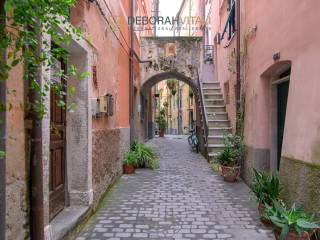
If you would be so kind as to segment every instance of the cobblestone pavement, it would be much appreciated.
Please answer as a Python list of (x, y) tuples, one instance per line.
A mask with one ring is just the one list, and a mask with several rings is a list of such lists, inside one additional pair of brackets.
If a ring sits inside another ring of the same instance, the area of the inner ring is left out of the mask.
[(273, 238), (270, 230), (263, 227), (258, 218), (256, 207), (250, 199), (248, 187), (242, 182), (230, 184), (224, 182), (222, 178), (213, 172), (207, 162), (200, 154), (192, 153), (189, 148), (186, 137), (168, 136), (164, 138), (156, 138), (148, 143), (156, 150), (160, 157), (161, 166), (159, 170), (154, 171), (146, 170), (138, 170), (135, 175), (124, 175), (107, 194), (97, 213), (89, 222), (77, 240), (96, 239), (122, 240), (129, 239), (197, 240), (206, 239), (268, 240)]

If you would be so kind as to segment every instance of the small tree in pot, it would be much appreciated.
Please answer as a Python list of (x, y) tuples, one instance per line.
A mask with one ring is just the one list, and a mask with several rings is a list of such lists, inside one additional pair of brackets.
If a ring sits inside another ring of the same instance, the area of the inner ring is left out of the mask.
[(159, 131), (159, 135), (160, 137), (164, 137), (164, 133), (167, 125), (167, 123), (165, 119), (165, 110), (163, 109), (161, 109), (157, 117), (156, 118), (156, 122), (158, 125)]

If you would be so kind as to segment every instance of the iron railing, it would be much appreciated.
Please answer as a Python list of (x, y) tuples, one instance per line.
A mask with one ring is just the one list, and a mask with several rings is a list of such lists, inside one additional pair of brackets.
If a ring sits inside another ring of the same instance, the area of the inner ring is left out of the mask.
[[(202, 136), (204, 136), (204, 147), (206, 147), (208, 143), (208, 123), (206, 110), (204, 104), (204, 99), (203, 92), (199, 75), (198, 69), (196, 68), (197, 79), (198, 85), (198, 97), (200, 101), (202, 116), (202, 127), (203, 129)], [(207, 157), (207, 151), (206, 149), (205, 154)]]

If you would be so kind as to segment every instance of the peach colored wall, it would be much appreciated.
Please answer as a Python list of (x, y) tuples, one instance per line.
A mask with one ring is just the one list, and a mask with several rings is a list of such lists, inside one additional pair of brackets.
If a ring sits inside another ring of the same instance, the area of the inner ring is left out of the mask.
[[(129, 8), (127, 1), (110, 1), (106, 1), (114, 16), (117, 22), (116, 25), (102, 0), (100, 4), (109, 21), (112, 25), (110, 27), (102, 16), (98, 8), (95, 4), (88, 4), (83, 1), (79, 1), (77, 8), (73, 10), (72, 18), (73, 24), (81, 26), (87, 37), (97, 49), (98, 55), (95, 65), (97, 66), (97, 86), (92, 85), (92, 97), (96, 97), (111, 93), (115, 98), (115, 115), (112, 117), (105, 117), (93, 119), (93, 128), (97, 130), (100, 129), (109, 129), (121, 127), (125, 128), (129, 127), (129, 66), (128, 62), (129, 44), (129, 33), (127, 21), (127, 17)], [(120, 2), (125, 2), (124, 7)]]
[[(256, 148), (268, 148), (272, 147), (271, 134), (272, 128), (277, 127), (271, 125), (271, 84), (265, 79), (261, 78), (261, 74), (274, 64), (273, 54), (280, 52), (282, 60), (292, 61), (292, 67), (284, 137), (282, 155), (312, 163), (320, 163), (319, 155), (320, 137), (320, 115), (318, 110), (320, 102), (319, 92), (320, 88), (319, 79), (320, 33), (317, 29), (320, 21), (320, 2), (312, 0), (287, 0), (283, 1), (271, 0), (262, 0), (258, 2), (253, 0), (242, 1), (241, 16), (241, 36), (257, 25), (257, 32), (249, 36), (247, 62), (249, 67), (246, 71), (246, 105), (245, 136), (247, 144)], [(229, 79), (234, 77), (227, 71), (228, 63), (228, 56), (235, 46), (236, 37), (228, 48), (224, 48), (226, 39), (217, 47), (218, 71), (218, 78), (222, 84)], [(218, 1), (211, 1), (214, 5), (213, 18), (213, 32), (222, 32), (227, 15), (224, 4), (220, 10)], [(232, 106), (228, 106), (228, 111), (234, 123), (235, 115), (234, 101), (230, 99)], [(234, 91), (230, 90), (230, 94), (234, 96)], [(227, 1), (223, 1), (225, 5)]]

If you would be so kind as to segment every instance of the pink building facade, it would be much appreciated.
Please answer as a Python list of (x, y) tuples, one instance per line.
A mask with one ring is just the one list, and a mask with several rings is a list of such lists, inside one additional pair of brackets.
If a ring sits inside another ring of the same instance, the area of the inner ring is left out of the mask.
[[(212, 1), (208, 0), (206, 4), (207, 20), (207, 27), (211, 27), (211, 34), (207, 36), (207, 41), (214, 46), (214, 61), (216, 78), (220, 83), (223, 90), (228, 112), (235, 132), (237, 125), (237, 99), (241, 101), (240, 113), (244, 113), (244, 118), (238, 122), (238, 127), (243, 125), (243, 132), (248, 151), (243, 167), (243, 176), (246, 182), (250, 183), (252, 167), (262, 170), (278, 171), (284, 186), (283, 198), (289, 203), (297, 202), (303, 203), (308, 210), (316, 212), (320, 210), (319, 174), (320, 164), (320, 115), (318, 109), (320, 102), (319, 92), (320, 86), (317, 59), (320, 55), (320, 34), (315, 30), (320, 20), (320, 3), (312, 0), (302, 1), (295, 0), (279, 1), (240, 1), (228, 0)], [(236, 90), (241, 85), (240, 91)], [(238, 72), (237, 63), (240, 68)]]

